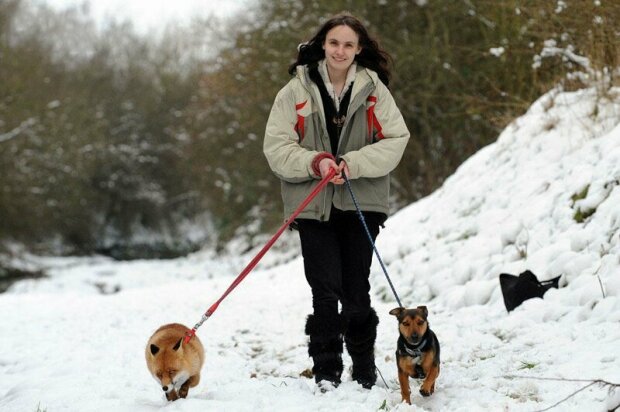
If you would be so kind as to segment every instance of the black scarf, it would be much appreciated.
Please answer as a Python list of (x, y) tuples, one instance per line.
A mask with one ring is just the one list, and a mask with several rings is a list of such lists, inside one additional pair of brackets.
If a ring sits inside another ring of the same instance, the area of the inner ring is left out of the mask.
[(352, 84), (342, 98), (340, 102), (339, 110), (336, 110), (334, 101), (330, 95), (318, 70), (318, 66), (312, 66), (309, 71), (310, 78), (318, 86), (323, 104), (327, 130), (329, 135), (332, 155), (336, 156), (341, 131), (344, 124), (351, 96)]

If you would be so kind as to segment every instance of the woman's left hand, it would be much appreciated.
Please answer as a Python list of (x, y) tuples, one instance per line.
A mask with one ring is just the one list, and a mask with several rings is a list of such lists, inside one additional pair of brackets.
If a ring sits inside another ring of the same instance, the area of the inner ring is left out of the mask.
[(346, 177), (349, 178), (349, 170), (347, 165), (345, 161), (341, 159), (338, 165), (338, 172), (336, 175), (330, 182), (334, 184), (341, 185), (345, 183), (344, 179), (343, 174), (346, 174)]

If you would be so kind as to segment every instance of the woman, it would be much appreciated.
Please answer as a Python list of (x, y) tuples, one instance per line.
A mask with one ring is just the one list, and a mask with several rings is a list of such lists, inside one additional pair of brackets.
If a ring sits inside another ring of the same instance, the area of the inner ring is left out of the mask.
[(322, 390), (339, 384), (343, 367), (342, 359), (343, 337), (352, 360), (352, 378), (366, 388), (372, 387), (376, 380), (374, 348), (378, 318), (371, 306), (369, 276), (373, 250), (344, 182), (344, 174), (349, 179), (374, 241), (388, 213), (389, 173), (399, 164), (410, 134), (387, 87), (389, 76), (388, 63), (389, 57), (370, 36), (361, 22), (349, 14), (340, 14), (327, 21), (310, 41), (299, 46), (297, 60), (289, 67), (289, 73), (294, 76), (276, 97), (266, 128), (264, 152), (272, 171), (281, 179), (285, 214), (289, 216), (318, 183), (334, 168), (336, 173), (322, 192), (303, 210), (295, 224), (299, 231), (306, 278), (311, 288), (314, 313), (308, 316), (305, 329), (309, 337), (309, 354), (313, 359), (313, 372), (317, 383)]

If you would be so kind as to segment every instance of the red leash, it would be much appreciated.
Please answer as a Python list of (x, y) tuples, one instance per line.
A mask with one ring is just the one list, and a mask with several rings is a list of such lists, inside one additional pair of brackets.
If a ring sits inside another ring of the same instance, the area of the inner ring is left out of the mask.
[(289, 225), (305, 208), (320, 191), (326, 186), (336, 173), (336, 169), (330, 169), (329, 173), (326, 175), (307, 197), (284, 223), (276, 233), (254, 258), (250, 262), (237, 277), (223, 294), (203, 315), (200, 321), (190, 330), (185, 335), (184, 343), (188, 343), (195, 334), (197, 329), (216, 311), (219, 305), (243, 280), (251, 271)]

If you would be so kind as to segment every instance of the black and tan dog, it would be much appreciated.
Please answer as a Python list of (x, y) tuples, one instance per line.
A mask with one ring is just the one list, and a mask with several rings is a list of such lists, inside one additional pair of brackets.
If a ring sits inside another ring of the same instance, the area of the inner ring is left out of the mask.
[(436, 335), (430, 328), (428, 322), (428, 311), (426, 306), (419, 306), (414, 309), (408, 309), (401, 307), (393, 309), (389, 313), (397, 317), (399, 326), (399, 337), (397, 343), (396, 358), (398, 370), (398, 376), (403, 400), (410, 404), (410, 392), (409, 378), (424, 379), (419, 392), (424, 396), (429, 396), (434, 392), (435, 382), (440, 372), (440, 346)]

